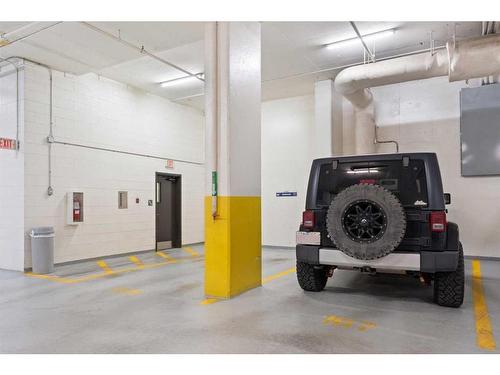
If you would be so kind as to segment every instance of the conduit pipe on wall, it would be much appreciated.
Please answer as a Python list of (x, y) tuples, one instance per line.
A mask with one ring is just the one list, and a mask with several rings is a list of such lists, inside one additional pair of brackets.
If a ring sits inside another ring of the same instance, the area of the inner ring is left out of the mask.
[(12, 65), (15, 69), (16, 73), (16, 152), (18, 152), (20, 148), (19, 136), (20, 120), (20, 113), (19, 92), (19, 68), (16, 63), (13, 62), (8, 59), (3, 59), (5, 58), (0, 57), (0, 62), (5, 62)]
[(54, 138), (53, 129), (53, 69), (48, 65), (26, 58), (18, 56), (12, 56), (5, 59), (0, 58), (0, 61), (7, 61), (13, 63), (8, 60), (14, 59), (18, 59), (23, 61), (27, 61), (36, 65), (41, 66), (47, 69), (49, 74), (49, 134), (47, 138), (48, 146), (48, 184), (47, 193), (50, 197), (55, 193), (52, 184), (52, 148), (54, 144), (58, 144), (95, 150), (109, 152), (124, 154), (134, 156), (165, 160), (171, 160), (184, 163), (198, 165), (202, 165), (205, 163), (194, 161), (172, 158), (167, 158), (163, 156), (148, 154), (144, 154), (114, 149), (69, 142), (59, 141)]
[(51, 67), (47, 65), (34, 60), (18, 56), (12, 56), (6, 59), (18, 59), (29, 62), (47, 69), (49, 76), (49, 134), (47, 138), (48, 146), (48, 185), (47, 192), (48, 196), (52, 196), (54, 192), (52, 185), (52, 145), (54, 140), (53, 133), (53, 71)]
[(219, 98), (220, 94), (219, 89), (219, 53), (218, 22), (211, 22), (206, 24), (205, 35), (205, 61), (209, 62), (205, 68), (205, 95), (206, 147), (207, 153), (206, 161), (208, 170), (211, 174), (211, 215), (214, 220), (218, 217), (218, 185), (219, 133), (220, 111)]
[(448, 75), (450, 82), (481, 77), (500, 73), (500, 35), (488, 35), (488, 36), (447, 43), (447, 50), (441, 50), (433, 54), (426, 53), (347, 68), (339, 73), (334, 81), (335, 89), (353, 104), (354, 109), (355, 129), (355, 154), (375, 153), (375, 120), (373, 102), (373, 98), (369, 88), (379, 86)]

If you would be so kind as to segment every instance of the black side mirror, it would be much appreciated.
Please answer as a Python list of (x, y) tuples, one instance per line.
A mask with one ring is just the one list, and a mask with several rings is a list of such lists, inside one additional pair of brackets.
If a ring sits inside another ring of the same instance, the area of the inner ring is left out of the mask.
[(445, 205), (447, 205), (451, 204), (451, 194), (449, 193), (444, 193), (444, 197)]

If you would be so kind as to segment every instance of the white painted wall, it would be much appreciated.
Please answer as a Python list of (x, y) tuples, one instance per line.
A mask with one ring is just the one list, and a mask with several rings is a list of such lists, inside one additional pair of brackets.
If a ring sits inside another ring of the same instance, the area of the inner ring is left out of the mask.
[[(460, 177), (460, 126), (459, 93), (461, 88), (466, 86), (465, 82), (449, 83), (446, 77), (385, 86), (372, 89), (375, 103), (376, 121), (380, 127), (379, 139), (393, 139), (399, 142), (401, 152), (415, 152), (422, 151), (437, 152), (445, 191), (452, 193), (452, 204), (449, 209), (448, 220), (458, 222), (466, 255), (500, 257), (500, 232), (497, 227), (500, 222), (500, 211), (495, 209), (496, 202), (500, 200), (500, 177)], [(294, 236), (303, 208), (310, 163), (310, 151), (313, 147), (314, 97), (309, 96), (275, 100), (263, 103), (262, 122), (262, 153), (263, 241), (264, 245), (285, 246), (294, 246)], [(343, 154), (354, 154), (354, 139), (352, 107), (348, 101), (343, 100)], [(298, 190), (298, 198), (275, 198), (275, 191)], [(378, 145), (378, 152), (395, 152), (394, 145)]]
[[(21, 149), (17, 151), (11, 150), (0, 150), (0, 269), (23, 270), (24, 266), (24, 148), (23, 142), (24, 132), (22, 109), (23, 104), (21, 99), (20, 132)], [(0, 76), (0, 138), (16, 139), (16, 77), (15, 70), (5, 66), (1, 72), (7, 74)], [(19, 79), (20, 89), (20, 100), (23, 96), (22, 90), (24, 74), (21, 70)]]
[[(25, 223), (26, 232), (34, 226), (54, 226), (56, 231), (55, 262), (62, 262), (155, 248), (155, 226), (154, 206), (149, 207), (147, 201), (155, 198), (154, 187), (155, 172), (182, 174), (182, 240), (185, 244), (203, 241), (204, 166), (175, 161), (175, 169), (166, 169), (163, 160), (55, 144), (53, 148), (53, 196), (47, 197), (48, 177), (48, 149), (46, 138), (49, 132), (49, 84), (47, 70), (29, 63), (26, 68), (26, 88)], [(54, 71), (54, 135), (56, 140), (198, 162), (204, 162), (204, 137), (202, 112), (91, 74), (77, 77)], [(84, 192), (84, 208), (85, 222), (77, 226), (66, 226), (66, 193), (71, 190)], [(128, 210), (118, 210), (118, 194), (120, 190), (128, 191)], [(29, 267), (31, 258), (29, 241), (26, 241), (25, 267)], [(137, 197), (141, 203), (134, 203)]]
[[(298, 228), (305, 205), (305, 198), (311, 161), (311, 146), (314, 136), (314, 96), (302, 96), (263, 102), (262, 107), (262, 223), (263, 245), (274, 246), (295, 246), (295, 233)], [(276, 197), (276, 192), (283, 191), (297, 191), (297, 197)]]
[[(496, 203), (500, 198), (500, 177), (460, 177), (460, 114), (459, 93), (461, 88), (466, 86), (465, 82), (449, 83), (446, 77), (385, 86), (372, 89), (375, 103), (376, 123), (380, 126), (379, 139), (393, 139), (399, 142), (401, 152), (415, 152), (424, 151), (437, 152), (445, 191), (452, 193), (452, 205), (448, 206), (449, 210), (448, 219), (459, 224), (461, 237), (466, 255), (474, 255), (500, 257), (500, 232), (497, 227), (500, 220), (500, 211), (495, 209)], [(352, 107), (344, 100), (344, 134), (352, 133)], [(394, 152), (394, 145), (378, 145), (378, 152)], [(352, 152), (352, 138), (346, 136), (345, 141), (346, 154)]]

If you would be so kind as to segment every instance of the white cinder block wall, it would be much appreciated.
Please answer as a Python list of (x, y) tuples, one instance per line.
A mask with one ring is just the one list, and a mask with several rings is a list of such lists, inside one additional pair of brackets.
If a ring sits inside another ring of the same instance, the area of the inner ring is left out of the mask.
[[(500, 232), (498, 228), (500, 213), (495, 207), (500, 198), (500, 176), (482, 177), (460, 177), (460, 112), (459, 93), (461, 88), (466, 87), (465, 82), (449, 83), (446, 77), (432, 79), (385, 86), (372, 89), (375, 101), (376, 121), (380, 127), (379, 134), (380, 139), (393, 139), (399, 142), (401, 152), (414, 152), (425, 151), (437, 153), (443, 178), (444, 190), (452, 194), (452, 203), (449, 207), (448, 220), (458, 222), (466, 255), (500, 257)], [(295, 233), (301, 218), (311, 159), (308, 148), (314, 148), (313, 140), (314, 100), (312, 96), (266, 101), (262, 107), (262, 183), (263, 245), (293, 246)], [(352, 107), (348, 101), (343, 100), (343, 154), (354, 154)], [(298, 190), (298, 198), (275, 198), (275, 191)], [(394, 145), (379, 145), (378, 152), (395, 152)]]
[[(36, 226), (54, 226), (56, 231), (55, 262), (63, 262), (155, 248), (155, 206), (148, 206), (148, 200), (155, 200), (155, 172), (182, 174), (182, 240), (184, 244), (203, 241), (204, 165), (179, 162), (174, 162), (174, 169), (167, 169), (164, 160), (57, 144), (53, 145), (53, 196), (47, 196), (48, 178), (48, 148), (46, 140), (49, 133), (49, 86), (48, 73), (44, 68), (29, 64), (26, 66), (25, 93), (26, 136), (25, 161), (25, 232)], [(54, 71), (54, 139), (61, 141), (203, 163), (204, 153), (203, 115), (199, 111), (91, 74), (77, 77)], [(66, 194), (70, 191), (84, 191), (84, 212), (85, 222), (77, 226), (66, 226)], [(128, 191), (128, 209), (118, 210), (118, 191)], [(30, 243), (26, 236), (25, 267), (31, 267)]]
[[(295, 246), (295, 233), (301, 220), (302, 212), (305, 206), (305, 198), (311, 160), (311, 144), (313, 140), (312, 130), (314, 125), (314, 96), (302, 96), (264, 102), (262, 106), (262, 224), (263, 244), (269, 246)], [(297, 197), (276, 197), (276, 192), (297, 191)]]
[[(23, 139), (24, 135), (23, 116), (23, 80), (24, 72), (20, 71), (19, 81), (20, 95), (20, 127), (19, 132), (21, 147), (19, 151), (0, 149), (0, 268), (20, 271), (24, 269), (24, 152)], [(16, 77), (15, 70), (9, 66), (2, 68), (0, 79), (0, 138), (16, 139)]]
[[(393, 138), (399, 142), (401, 152), (413, 152), (424, 151), (437, 152), (445, 191), (452, 193), (452, 203), (449, 207), (448, 220), (459, 223), (461, 240), (466, 255), (479, 256), (500, 257), (500, 232), (497, 227), (500, 222), (500, 211), (495, 208), (500, 198), (500, 176), (476, 177), (461, 177), (460, 129), (460, 110), (459, 93), (461, 88), (466, 87), (465, 82), (449, 83), (446, 77), (385, 86), (373, 89), (376, 112), (376, 120), (380, 127), (379, 137), (383, 139)], [(380, 145), (379, 152), (393, 152), (394, 146)]]

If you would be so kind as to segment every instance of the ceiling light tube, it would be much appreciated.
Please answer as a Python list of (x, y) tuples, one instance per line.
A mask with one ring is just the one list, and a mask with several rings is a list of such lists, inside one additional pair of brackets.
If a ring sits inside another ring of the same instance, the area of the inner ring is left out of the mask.
[[(390, 36), (394, 34), (396, 30), (394, 29), (385, 30), (373, 33), (362, 35), (363, 40), (366, 42), (370, 42)], [(357, 37), (341, 40), (331, 43), (324, 45), (328, 49), (335, 49), (340, 47), (344, 47), (350, 45), (356, 44), (360, 42), (360, 39)]]
[[(178, 85), (192, 82), (200, 80), (194, 76), (185, 76), (183, 77), (177, 78), (165, 81), (159, 83), (161, 87), (169, 87)], [(204, 73), (197, 73), (196, 76), (203, 79), (204, 75)]]

